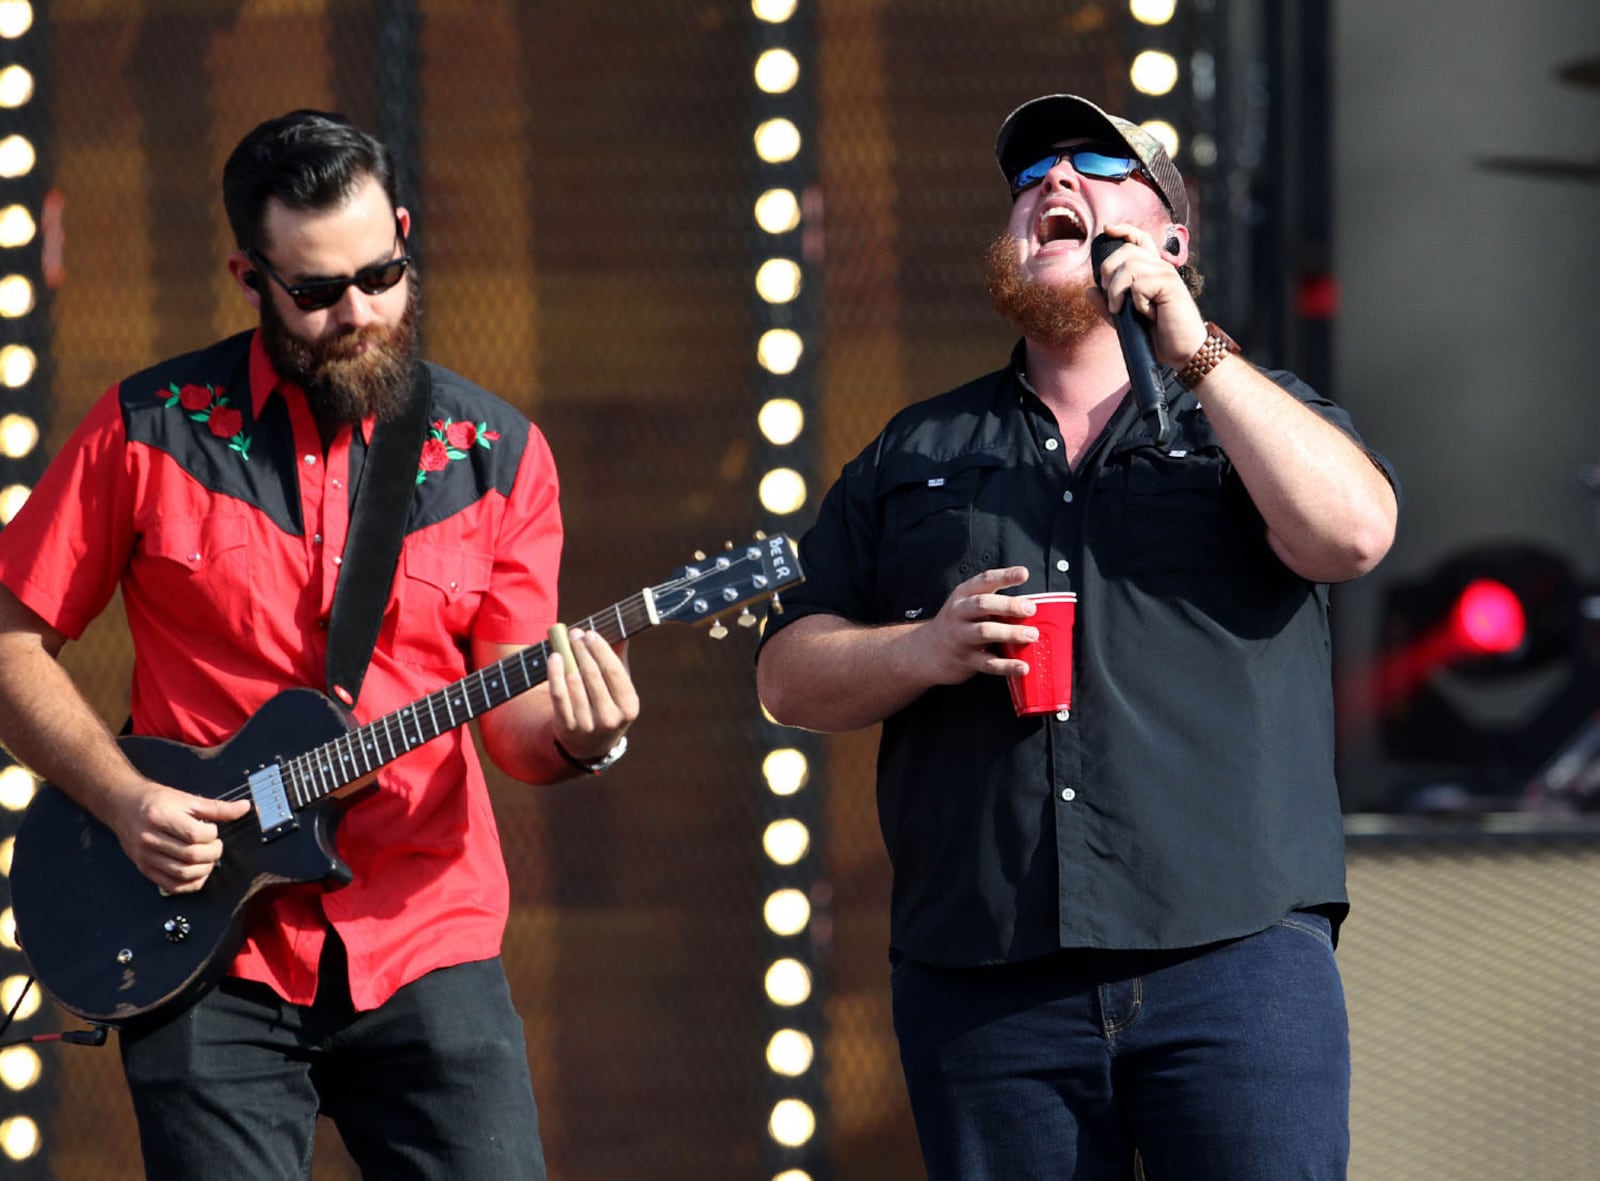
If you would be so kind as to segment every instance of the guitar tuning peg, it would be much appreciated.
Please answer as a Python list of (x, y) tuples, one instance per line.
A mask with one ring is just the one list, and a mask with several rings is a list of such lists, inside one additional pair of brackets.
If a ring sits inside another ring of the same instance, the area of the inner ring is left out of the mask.
[(708, 555), (702, 550), (697, 549), (693, 554), (695, 561), (705, 561)]
[(739, 626), (747, 628), (753, 626), (757, 623), (757, 618), (750, 610), (748, 605), (741, 610), (736, 622)]
[(766, 539), (768, 534), (763, 530), (756, 530), (753, 536), (755, 540), (762, 541)]
[(709, 634), (711, 638), (720, 640), (729, 634), (729, 630), (718, 618), (713, 624), (709, 630)]
[(770, 604), (771, 613), (779, 615), (783, 614), (783, 607), (779, 593), (775, 592), (771, 595)]
[(725, 550), (730, 551), (734, 548), (734, 543), (730, 540), (726, 540), (724, 544)]

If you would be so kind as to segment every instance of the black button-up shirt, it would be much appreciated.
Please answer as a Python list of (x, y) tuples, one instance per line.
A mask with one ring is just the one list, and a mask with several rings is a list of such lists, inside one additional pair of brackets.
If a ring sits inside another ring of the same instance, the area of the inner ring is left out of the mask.
[[(1010, 367), (900, 412), (839, 477), (800, 546), (807, 582), (785, 594), (785, 612), (768, 620), (768, 636), (808, 614), (829, 613), (869, 625), (932, 618), (957, 584), (986, 568), (1026, 565), (1030, 580), (1014, 592), (1074, 591), (1077, 595), (1071, 715), (1017, 718), (1004, 679), (980, 674), (959, 685), (936, 687), (884, 722), (877, 762), (881, 830), (894, 868), (891, 945), (914, 959), (953, 966), (1016, 961), (1064, 948), (1155, 949), (1194, 946), (1263, 929), (1292, 908), (1327, 907), (1338, 919), (1346, 910), (1341, 813), (1335, 784), (1328, 591), (1295, 575), (1269, 550), (1263, 523), (1193, 394), (1167, 381), (1176, 436), (1166, 453), (1157, 449), (1130, 396), (1075, 470), (1069, 467), (1055, 419), (1019, 374), (1020, 345)], [(1268, 376), (1360, 443), (1346, 414), (1289, 373)], [(1392, 482), (1388, 461), (1368, 451)]]

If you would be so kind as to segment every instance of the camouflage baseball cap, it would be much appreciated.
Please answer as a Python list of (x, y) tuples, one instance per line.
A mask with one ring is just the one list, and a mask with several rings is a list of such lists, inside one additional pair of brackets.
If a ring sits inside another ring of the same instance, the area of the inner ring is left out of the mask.
[(1143, 172), (1157, 190), (1177, 223), (1187, 225), (1189, 216), (1189, 198), (1182, 177), (1160, 142), (1137, 124), (1109, 114), (1090, 101), (1074, 95), (1056, 94), (1036, 98), (1019, 106), (1007, 116), (996, 138), (995, 156), (1008, 185), (1018, 172), (1042, 157), (1050, 147), (1064, 139), (1085, 136), (1122, 144), (1141, 163)]

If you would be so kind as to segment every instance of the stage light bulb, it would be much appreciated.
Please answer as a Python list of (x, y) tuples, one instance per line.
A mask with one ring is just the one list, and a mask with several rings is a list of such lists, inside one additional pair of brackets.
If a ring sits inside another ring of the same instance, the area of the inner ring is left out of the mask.
[(0, 911), (0, 946), (11, 951), (17, 951), (21, 949), (17, 940), (14, 910), (9, 906)]
[(0, 1153), (14, 1161), (26, 1160), (37, 1154), (42, 1143), (38, 1125), (29, 1116), (14, 1116), (0, 1122)]
[(33, 23), (33, 5), (26, 0), (0, 0), (0, 38), (14, 39), (27, 32)]
[(785, 188), (773, 188), (762, 193), (755, 203), (754, 214), (758, 226), (770, 235), (793, 231), (800, 223), (800, 208), (798, 199), (793, 191)]
[(13, 763), (0, 769), (0, 808), (19, 812), (24, 810), (32, 800), (36, 790), (36, 780), (32, 773), (19, 765)]
[(18, 318), (27, 314), (33, 310), (35, 303), (33, 284), (22, 274), (11, 274), (0, 279), (0, 317), (11, 318)]
[(769, 1132), (773, 1139), (784, 1146), (793, 1148), (802, 1146), (810, 1140), (816, 1131), (816, 1119), (812, 1108), (803, 1101), (793, 1098), (781, 1100), (774, 1105), (769, 1121)]
[(802, 282), (802, 272), (798, 264), (787, 258), (772, 258), (765, 261), (757, 271), (755, 282), (757, 292), (766, 301), (774, 304), (791, 302), (799, 295)]
[(767, 511), (779, 515), (791, 514), (803, 507), (806, 501), (807, 491), (804, 477), (793, 469), (784, 467), (768, 471), (762, 478), (758, 487), (758, 500)]
[(766, 1060), (770, 1070), (788, 1077), (797, 1077), (810, 1069), (814, 1059), (814, 1046), (811, 1038), (801, 1031), (786, 1027), (774, 1033), (767, 1045)]
[(771, 1181), (813, 1181), (811, 1175), (803, 1169), (796, 1168), (785, 1170), (773, 1177)]
[(28, 383), (32, 378), (37, 368), (37, 356), (28, 346), (16, 345), (7, 345), (0, 348), (0, 379), (6, 387), (16, 389)]
[(14, 1092), (20, 1092), (35, 1084), (42, 1074), (42, 1063), (36, 1051), (27, 1046), (12, 1046), (0, 1051), (0, 1082)]
[(36, 162), (36, 152), (31, 142), (21, 135), (13, 134), (0, 140), (0, 177), (15, 178), (25, 175), (32, 170)]
[(794, 371), (804, 351), (804, 344), (799, 334), (791, 329), (776, 328), (765, 331), (758, 340), (757, 359), (763, 368), (777, 375), (786, 375)]
[(798, 80), (800, 67), (797, 58), (787, 49), (778, 48), (765, 50), (759, 55), (754, 68), (754, 78), (759, 89), (770, 94), (784, 93), (792, 89)]
[(31, 494), (31, 487), (23, 484), (13, 484), (0, 489), (0, 525), (9, 524)]
[(761, 123), (754, 134), (753, 140), (757, 154), (763, 161), (774, 164), (787, 162), (797, 157), (801, 144), (800, 132), (793, 122), (785, 118), (774, 118)]
[(763, 910), (764, 920), (771, 931), (780, 936), (792, 936), (804, 930), (810, 919), (811, 911), (809, 900), (803, 892), (794, 888), (784, 888), (773, 892), (766, 900)]
[(770, 23), (781, 23), (789, 19), (795, 12), (798, 0), (752, 0), (751, 7), (753, 13), (758, 19)]
[[(40, 1007), (40, 993), (38, 988), (29, 987), (30, 978), (24, 975), (13, 975), (0, 982), (0, 1005), (5, 1013), (12, 1013), (15, 1006), (15, 1019), (19, 1021), (30, 1019)], [(22, 998), (19, 1006), (18, 997)]]
[(1137, 90), (1147, 95), (1160, 96), (1169, 93), (1177, 83), (1178, 69), (1176, 59), (1171, 55), (1160, 51), (1148, 50), (1139, 54), (1134, 58), (1130, 68), (1130, 80)]
[(1163, 120), (1149, 120), (1141, 123), (1142, 129), (1149, 133), (1159, 142), (1170, 157), (1176, 157), (1180, 147), (1180, 139), (1176, 129), (1170, 122)]
[(798, 438), (804, 426), (804, 410), (797, 401), (787, 398), (773, 398), (764, 403), (758, 413), (758, 427), (768, 441), (779, 446), (788, 445)]
[(810, 836), (806, 825), (797, 819), (786, 818), (770, 822), (763, 835), (763, 848), (768, 857), (776, 864), (787, 866), (797, 864), (808, 853)]
[(18, 414), (8, 414), (0, 418), (0, 454), (11, 459), (21, 459), (30, 454), (39, 442), (40, 434), (37, 423), (29, 416)]
[(1159, 26), (1170, 22), (1174, 15), (1176, 5), (1175, 0), (1130, 0), (1129, 9), (1132, 16), (1138, 21), (1146, 25)]
[(811, 993), (811, 975), (806, 966), (797, 959), (783, 958), (770, 965), (765, 976), (765, 987), (768, 998), (775, 1004), (785, 1007), (791, 1007), (801, 1004), (809, 998)]
[(769, 752), (763, 761), (763, 773), (770, 791), (775, 795), (786, 796), (795, 794), (807, 783), (809, 775), (809, 763), (803, 752), (794, 748), (778, 748)]
[(11, 204), (0, 211), (0, 247), (15, 248), (26, 245), (33, 239), (37, 231), (36, 223), (27, 207), (20, 204)]
[(1502, 655), (1519, 648), (1526, 636), (1526, 618), (1520, 601), (1507, 585), (1491, 579), (1478, 579), (1468, 584), (1458, 599), (1453, 619), (1453, 632), (1460, 646), (1465, 652), (1489, 655)]

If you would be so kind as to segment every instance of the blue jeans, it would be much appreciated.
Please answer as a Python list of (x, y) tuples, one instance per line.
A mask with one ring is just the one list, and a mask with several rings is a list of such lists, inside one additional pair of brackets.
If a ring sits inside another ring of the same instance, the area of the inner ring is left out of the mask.
[(1148, 1181), (1281, 1181), (1346, 1177), (1350, 1067), (1347, 1018), (1326, 917), (1295, 911), (1264, 932), (1184, 952), (1067, 951), (1018, 964), (947, 970), (892, 956), (894, 1020), (910, 1101), (930, 1181), (1126, 1181), (1133, 1176), (1136, 1151)]
[(334, 954), (324, 957), (318, 998), (312, 1006), (290, 1006), (264, 985), (229, 978), (188, 1009), (159, 1027), (120, 1034), (123, 1062), (137, 1116), (147, 1177), (169, 1181), (297, 1181), (310, 1177), (313, 1135), (319, 1111), (332, 1119), (365, 1178), (429, 1178), (447, 1181), (544, 1181), (545, 1171), (522, 1024), (514, 1009), (499, 958), (437, 970), (406, 986), (377, 1010), (357, 1014), (350, 1005), (342, 951), (333, 939)]

